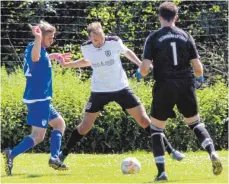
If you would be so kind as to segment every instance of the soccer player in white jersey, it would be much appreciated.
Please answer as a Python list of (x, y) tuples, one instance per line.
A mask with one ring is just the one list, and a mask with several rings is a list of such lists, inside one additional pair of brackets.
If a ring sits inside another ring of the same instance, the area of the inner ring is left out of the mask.
[(45, 50), (53, 43), (54, 35), (56, 31), (55, 27), (46, 22), (42, 21), (41, 20), (40, 24), (31, 27), (33, 34), (35, 38), (33, 42), (29, 43), (25, 50), (24, 57), (24, 74), (26, 78), (26, 85), (23, 97), (23, 101), (27, 107), (28, 111), (27, 118), (27, 124), (32, 127), (32, 131), (30, 135), (25, 137), (17, 146), (12, 149), (6, 149), (3, 154), (5, 159), (5, 170), (7, 175), (12, 175), (13, 161), (17, 156), (26, 151), (32, 148), (38, 144), (43, 141), (48, 125), (50, 125), (53, 129), (50, 140), (50, 146), (51, 156), (49, 160), (49, 166), (57, 170), (65, 170), (69, 168), (60, 161), (58, 156), (60, 151), (61, 141), (65, 128), (65, 123), (62, 117), (55, 109), (51, 104), (52, 94), (52, 69), (51, 60), (54, 59), (65, 61), (71, 58), (70, 54), (62, 54), (54, 53), (50, 54)]
[[(150, 126), (150, 120), (146, 113), (145, 108), (129, 86), (127, 77), (125, 72), (123, 69), (120, 58), (120, 54), (123, 54), (132, 62), (139, 66), (141, 62), (134, 52), (127, 48), (119, 37), (115, 36), (105, 36), (101, 23), (95, 22), (90, 24), (87, 29), (89, 37), (89, 41), (85, 42), (81, 47), (83, 58), (72, 62), (61, 62), (62, 66), (68, 68), (84, 67), (91, 66), (93, 70), (92, 79), (91, 78), (92, 88), (91, 95), (87, 104), (84, 117), (81, 123), (73, 131), (65, 147), (59, 156), (60, 160), (63, 161), (67, 156), (76, 143), (78, 141), (89, 132), (103, 107), (110, 102), (116, 102), (132, 116), (138, 123), (142, 127), (150, 134), (151, 129)], [(179, 160), (183, 159), (184, 155), (173, 149), (164, 136), (164, 143), (174, 159)]]

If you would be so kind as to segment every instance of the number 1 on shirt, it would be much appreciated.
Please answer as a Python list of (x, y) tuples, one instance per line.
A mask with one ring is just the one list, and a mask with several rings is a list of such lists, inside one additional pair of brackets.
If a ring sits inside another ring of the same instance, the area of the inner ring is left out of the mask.
[(177, 59), (177, 55), (176, 42), (171, 42), (170, 45), (172, 46), (173, 58), (174, 64), (175, 66), (178, 65)]

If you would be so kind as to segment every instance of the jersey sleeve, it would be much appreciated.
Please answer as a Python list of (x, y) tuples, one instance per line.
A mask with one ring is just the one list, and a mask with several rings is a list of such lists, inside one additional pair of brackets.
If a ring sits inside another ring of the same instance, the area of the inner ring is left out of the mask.
[(26, 65), (30, 67), (31, 69), (33, 64), (32, 57), (32, 49), (34, 44), (33, 43), (29, 43), (26, 48), (24, 54), (24, 65)]
[(122, 54), (126, 53), (129, 49), (124, 45), (122, 40), (119, 38), (117, 42), (118, 48)]
[(153, 55), (154, 55), (153, 51), (154, 52), (152, 40), (152, 35), (153, 34), (149, 35), (146, 39), (144, 46), (143, 57), (143, 59), (147, 59), (152, 61), (153, 59)]
[(32, 62), (32, 52), (33, 44), (31, 43), (29, 43), (25, 51), (24, 56), (27, 60), (31, 60)]
[(197, 59), (198, 58), (199, 60), (200, 57), (197, 50), (195, 42), (192, 36), (190, 35), (189, 34), (190, 48), (190, 52), (189, 50), (190, 54), (190, 59), (189, 57), (190, 61), (192, 59)]
[(89, 60), (89, 56), (88, 58), (89, 53), (88, 52), (84, 46), (81, 46), (81, 51), (84, 59)]

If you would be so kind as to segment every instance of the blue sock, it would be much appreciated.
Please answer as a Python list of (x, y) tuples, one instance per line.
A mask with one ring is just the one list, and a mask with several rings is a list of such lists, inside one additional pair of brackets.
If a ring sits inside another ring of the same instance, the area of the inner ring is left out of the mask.
[(24, 152), (25, 152), (34, 146), (34, 142), (32, 138), (29, 136), (25, 136), (23, 140), (12, 150), (10, 157), (13, 159), (18, 155)]
[(50, 145), (51, 157), (56, 158), (58, 157), (61, 145), (62, 135), (62, 133), (58, 130), (54, 130), (51, 135), (51, 141)]

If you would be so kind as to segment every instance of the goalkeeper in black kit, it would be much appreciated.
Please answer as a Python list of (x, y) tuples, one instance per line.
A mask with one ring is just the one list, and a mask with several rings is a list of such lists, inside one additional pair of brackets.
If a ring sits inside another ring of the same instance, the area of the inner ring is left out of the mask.
[(217, 175), (221, 174), (223, 168), (220, 160), (217, 154), (212, 140), (204, 125), (200, 120), (200, 116), (198, 112), (198, 108), (194, 83), (195, 80), (202, 82), (204, 81), (203, 72), (203, 67), (199, 59), (198, 53), (192, 36), (175, 26), (175, 23), (178, 17), (178, 8), (171, 2), (163, 2), (159, 8), (159, 17), (161, 25), (161, 28), (147, 37), (144, 48), (143, 61), (140, 67), (136, 74), (137, 77), (146, 76), (152, 64), (153, 66), (153, 73), (155, 81), (153, 92), (153, 100), (151, 110), (151, 121), (153, 125), (151, 125), (152, 134), (151, 134), (153, 146), (153, 151), (156, 165), (158, 170), (158, 174), (154, 181), (167, 181), (168, 177), (165, 171), (165, 163), (164, 154), (165, 150), (163, 142), (161, 140), (164, 136), (163, 132), (168, 118), (175, 118), (176, 115), (173, 109), (176, 104), (179, 112), (184, 116), (184, 120), (195, 134), (201, 145), (208, 153), (213, 167), (213, 174)]

